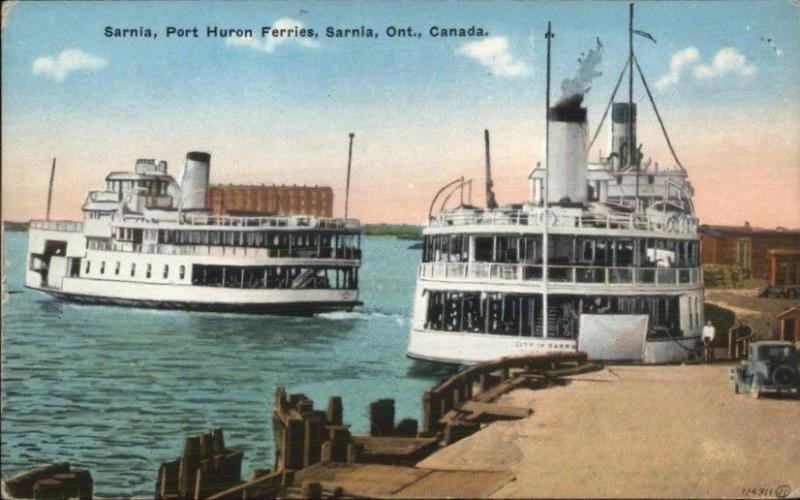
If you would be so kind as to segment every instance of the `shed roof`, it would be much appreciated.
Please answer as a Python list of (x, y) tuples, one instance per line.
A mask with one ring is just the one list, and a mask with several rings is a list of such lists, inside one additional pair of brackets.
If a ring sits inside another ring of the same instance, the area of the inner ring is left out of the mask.
[(786, 319), (793, 319), (800, 318), (800, 306), (793, 306), (782, 312), (777, 315), (777, 319), (781, 320)]
[(770, 255), (775, 256), (800, 256), (800, 248), (774, 248), (772, 249), (768, 249), (767, 251)]
[(700, 226), (699, 231), (703, 234), (714, 237), (739, 236), (800, 236), (800, 229), (793, 229), (780, 227), (776, 228), (766, 228), (754, 227), (747, 224), (741, 226), (719, 225), (707, 225), (705, 224)]

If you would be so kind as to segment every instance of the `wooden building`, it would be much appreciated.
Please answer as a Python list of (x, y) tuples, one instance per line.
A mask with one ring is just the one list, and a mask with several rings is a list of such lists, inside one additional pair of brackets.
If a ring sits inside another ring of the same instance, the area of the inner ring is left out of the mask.
[(701, 225), (700, 230), (700, 239), (702, 263), (709, 264), (733, 266), (750, 271), (754, 277), (769, 280), (773, 277), (773, 270), (771, 266), (781, 264), (785, 258), (774, 253), (776, 249), (792, 251), (796, 250), (800, 251), (800, 230), (783, 228), (769, 229), (752, 227), (747, 223), (743, 226)]
[(209, 202), (212, 212), (217, 215), (308, 215), (322, 217), (333, 217), (333, 192), (331, 188), (326, 186), (246, 185), (212, 185), (209, 189)]
[(779, 287), (789, 285), (800, 285), (800, 248), (777, 248), (768, 250), (770, 265), (770, 270), (769, 285), (775, 287)]

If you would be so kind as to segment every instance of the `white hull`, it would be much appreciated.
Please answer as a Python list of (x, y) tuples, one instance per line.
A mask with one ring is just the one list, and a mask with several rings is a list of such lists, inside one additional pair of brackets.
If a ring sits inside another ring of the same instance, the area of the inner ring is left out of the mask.
[(307, 314), (338, 310), (350, 310), (359, 303), (356, 290), (263, 290), (198, 287), (183, 285), (132, 283), (65, 277), (60, 289), (32, 287), (58, 298), (88, 304), (103, 304), (155, 308), (264, 313)]
[[(459, 332), (444, 332), (418, 329), (414, 328), (411, 332), (407, 354), (410, 358), (447, 364), (470, 365), (502, 357), (523, 355), (574, 352), (578, 351), (578, 341), (570, 339), (540, 338), (497, 335), (474, 334)], [(687, 360), (689, 351), (696, 346), (699, 337), (683, 338), (674, 340), (666, 339), (646, 342), (642, 360), (611, 360), (614, 361), (632, 361), (650, 364), (680, 363)]]

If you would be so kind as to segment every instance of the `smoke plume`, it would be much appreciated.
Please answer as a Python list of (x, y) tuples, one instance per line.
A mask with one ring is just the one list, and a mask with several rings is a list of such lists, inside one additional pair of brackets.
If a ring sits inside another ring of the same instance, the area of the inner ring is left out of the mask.
[(575, 77), (571, 79), (566, 79), (561, 83), (562, 95), (555, 106), (579, 106), (583, 98), (584, 94), (590, 90), (591, 81), (595, 78), (603, 74), (595, 69), (601, 61), (603, 49), (602, 43), (598, 37), (596, 49), (589, 49), (588, 54), (582, 54), (578, 60), (579, 64), (579, 68)]

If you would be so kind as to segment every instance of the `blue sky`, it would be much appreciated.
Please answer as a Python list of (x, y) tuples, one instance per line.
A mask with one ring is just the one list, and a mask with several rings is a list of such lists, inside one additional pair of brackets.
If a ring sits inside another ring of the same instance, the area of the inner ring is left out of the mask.
[[(339, 189), (347, 131), (356, 132), (356, 165), (360, 170), (352, 203), (369, 219), (402, 220), (417, 222), (436, 186), (466, 170), (468, 175), (479, 175), (482, 128), (492, 129), (498, 167), (498, 190), (508, 198), (525, 196), (524, 179), (541, 154), (546, 23), (551, 20), (555, 34), (553, 74), (554, 99), (562, 79), (573, 76), (580, 54), (594, 47), (598, 35), (604, 46), (601, 72), (586, 100), (592, 129), (597, 124), (627, 54), (627, 2), (158, 2), (22, 2), (11, 8), (3, 30), (3, 135), (4, 219), (38, 217), (49, 158), (57, 155), (73, 173), (56, 210), (74, 218), (85, 189), (100, 186), (106, 170), (124, 168), (138, 156), (170, 159), (173, 174), (187, 149), (210, 150), (214, 156), (212, 179), (221, 182), (274, 182), (330, 184)], [(637, 2), (635, 27), (653, 34), (658, 44), (636, 37), (637, 54), (681, 156), (700, 192), (723, 174), (750, 175), (754, 157), (778, 166), (778, 174), (762, 182), (761, 192), (788, 174), (789, 186), (800, 187), (800, 140), (796, 117), (800, 109), (800, 44), (797, 3), (779, 0), (760, 2)], [(256, 33), (280, 19), (298, 21), (320, 33), (313, 46), (290, 42), (278, 44), (269, 52), (212, 38), (166, 39), (166, 26), (208, 26), (252, 28)], [(435, 39), (426, 33), (430, 26), (483, 27), (490, 37)], [(326, 26), (347, 28), (365, 25), (379, 32), (379, 39), (329, 39), (324, 36)], [(149, 27), (158, 32), (158, 39), (108, 39), (102, 34), (106, 26), (125, 28)], [(425, 32), (421, 39), (389, 39), (383, 30), (391, 25)], [(800, 227), (800, 204), (787, 204), (775, 220)], [(644, 150), (671, 164), (661, 137), (647, 137)], [(25, 184), (29, 196), (7, 202), (6, 181)], [(59, 55), (71, 49), (73, 71), (59, 71)], [(771, 126), (781, 131), (766, 138), (779, 144), (771, 146), (753, 138)], [(492, 52), (487, 45), (463, 46), (503, 38), (500, 48)], [(768, 212), (755, 221), (774, 226)], [(707, 212), (711, 222), (720, 222), (716, 210)], [(741, 219), (747, 212), (718, 212)], [(407, 188), (400, 193), (390, 185), (400, 182)], [(684, 65), (673, 71), (676, 53)], [(645, 96), (637, 80), (637, 101)]]

